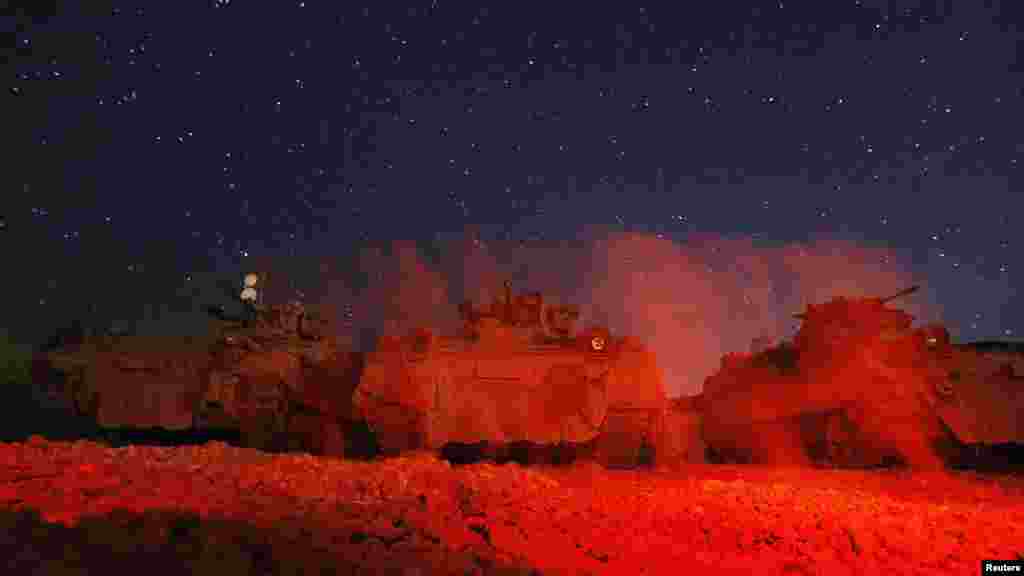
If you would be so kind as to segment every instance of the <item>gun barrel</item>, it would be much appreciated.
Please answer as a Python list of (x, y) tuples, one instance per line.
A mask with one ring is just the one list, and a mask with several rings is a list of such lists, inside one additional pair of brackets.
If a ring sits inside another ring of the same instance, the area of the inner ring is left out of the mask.
[[(920, 285), (913, 285), (909, 287), (889, 296), (882, 298), (878, 298), (877, 301), (883, 304), (885, 304), (898, 298), (912, 294), (916, 292), (920, 289)], [(793, 315), (793, 318), (801, 320), (806, 320), (806, 313), (798, 313)]]
[(882, 303), (886, 303), (904, 296), (912, 294), (916, 292), (920, 289), (920, 285), (913, 285), (892, 295), (882, 299)]
[(217, 320), (225, 322), (238, 322), (242, 319), (234, 317), (221, 307), (212, 305), (206, 307), (206, 311), (209, 316)]

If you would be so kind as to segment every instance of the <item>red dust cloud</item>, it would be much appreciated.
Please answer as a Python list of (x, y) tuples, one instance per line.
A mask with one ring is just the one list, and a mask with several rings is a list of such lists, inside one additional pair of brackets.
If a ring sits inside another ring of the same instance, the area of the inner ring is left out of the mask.
[[(747, 238), (703, 236), (680, 242), (646, 234), (616, 233), (590, 236), (587, 240), (522, 242), (480, 240), (473, 235), (434, 246), (433, 254), (425, 254), (422, 246), (404, 241), (363, 249), (356, 260), (360, 281), (332, 281), (327, 300), (349, 312), (342, 317), (343, 336), (364, 349), (381, 333), (401, 334), (417, 326), (431, 325), (443, 333), (453, 333), (458, 323), (456, 304), (465, 298), (486, 302), (500, 295), (504, 281), (511, 281), (514, 291), (542, 291), (548, 302), (577, 302), (581, 307), (581, 325), (603, 324), (616, 334), (637, 336), (656, 352), (670, 396), (699, 394), (704, 379), (716, 370), (724, 353), (749, 350), (755, 337), (774, 342), (790, 337), (798, 325), (792, 315), (807, 306), (837, 296), (885, 296), (921, 282), (893, 251), (839, 240), (817, 240), (805, 243), (766, 245)], [(916, 316), (920, 324), (941, 319), (926, 289), (895, 304)]]

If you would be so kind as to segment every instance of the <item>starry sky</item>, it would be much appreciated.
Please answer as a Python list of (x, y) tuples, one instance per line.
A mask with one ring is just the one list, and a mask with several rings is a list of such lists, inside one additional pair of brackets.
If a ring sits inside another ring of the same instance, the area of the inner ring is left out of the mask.
[(672, 393), (694, 393), (725, 351), (745, 350), (753, 337), (783, 338), (795, 328), (791, 313), (838, 294), (883, 295), (919, 282), (924, 288), (904, 303), (923, 322), (945, 322), (957, 340), (1017, 339), (1024, 328), (1024, 304), (1015, 295), (1020, 276), (1024, 96), (1022, 74), (1024, 9), (1019, 2), (842, 0), (588, 5), (497, 3), (200, 0), (183, 2), (12, 3), (0, 18), (4, 71), (0, 232), (4, 264), (3, 329), (35, 343), (75, 318), (91, 326), (147, 333), (186, 333), (203, 328), (202, 307), (228, 298), (247, 269), (271, 270), (275, 298), (299, 297), (332, 310), (342, 334), (363, 349), (380, 333), (425, 323), (452, 329), (455, 303), (465, 298), (489, 300), (503, 282), (583, 305), (583, 320), (640, 336), (657, 350)]

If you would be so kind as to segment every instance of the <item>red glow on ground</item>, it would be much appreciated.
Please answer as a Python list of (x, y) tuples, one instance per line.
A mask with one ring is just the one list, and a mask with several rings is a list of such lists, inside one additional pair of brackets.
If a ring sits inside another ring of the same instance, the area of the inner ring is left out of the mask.
[[(49, 573), (92, 573), (145, 560), (147, 573), (294, 573), (296, 569), (389, 574), (717, 574), (724, 573), (790, 574), (976, 574), (981, 558), (1015, 558), (1024, 553), (1024, 482), (1018, 477), (988, 477), (965, 473), (931, 474), (698, 465), (650, 472), (610, 472), (588, 464), (556, 469), (484, 464), (455, 468), (424, 454), (367, 463), (297, 456), (272, 456), (211, 443), (202, 447), (108, 449), (94, 443), (0, 444), (0, 519), (5, 524), (0, 544), (12, 574), (32, 568)], [(33, 510), (43, 521), (23, 515)]]

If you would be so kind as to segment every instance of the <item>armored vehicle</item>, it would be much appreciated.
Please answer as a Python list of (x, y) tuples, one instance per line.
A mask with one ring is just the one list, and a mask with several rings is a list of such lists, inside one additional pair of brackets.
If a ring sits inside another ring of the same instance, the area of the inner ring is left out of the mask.
[(39, 353), (35, 359), (33, 380), (44, 396), (61, 406), (72, 415), (94, 423), (104, 429), (139, 428), (156, 428), (173, 431), (192, 428), (194, 408), (201, 392), (202, 382), (208, 363), (204, 342), (182, 338), (143, 336), (92, 335), (70, 345)]
[(461, 334), (445, 337), (423, 328), (403, 337), (383, 337), (366, 357), (363, 373), (352, 400), (357, 414), (367, 422), (385, 454), (417, 449), (443, 450), (450, 445), (486, 445), (492, 455), (511, 445), (588, 447), (591, 455), (609, 467), (631, 467), (650, 460), (657, 450), (666, 403), (664, 387), (653, 353), (633, 338), (613, 338), (606, 328), (594, 327), (574, 333), (580, 310), (574, 305), (546, 306), (540, 292), (513, 296), (508, 283), (503, 296), (484, 308), (465, 301), (459, 308), (463, 324)]
[(984, 342), (960, 344), (949, 344), (948, 334), (936, 333), (932, 337), (935, 346), (942, 350), (940, 362), (947, 375), (936, 389), (936, 411), (944, 424), (950, 429), (964, 449), (960, 453), (962, 466), (985, 468), (992, 467), (1002, 469), (1024, 467), (1024, 356), (1024, 352), (1018, 342)]
[(37, 358), (36, 383), (72, 413), (109, 430), (154, 429), (181, 432), (181, 437), (201, 435), (205, 432), (240, 436), (242, 445), (267, 450), (301, 450), (317, 454), (343, 455), (346, 449), (344, 429), (351, 425), (351, 397), (361, 362), (359, 356), (339, 349), (325, 319), (298, 301), (265, 306), (256, 292), (260, 276), (249, 274), (240, 298), (244, 312), (233, 315), (220, 306), (207, 309), (214, 322), (209, 336), (190, 340), (148, 336), (84, 338), (46, 352)]
[(939, 469), (950, 462), (964, 427), (954, 424), (950, 416), (967, 408), (949, 409), (950, 370), (957, 360), (952, 359), (948, 335), (942, 327), (914, 328), (912, 315), (887, 305), (893, 300), (917, 291), (916, 285), (887, 298), (835, 298), (795, 316), (803, 322), (793, 340), (752, 354), (731, 354), (724, 357), (720, 371), (706, 380), (703, 395), (703, 434), (714, 459), (800, 465), (816, 462), (829, 465), (863, 467), (903, 462), (913, 468)]

